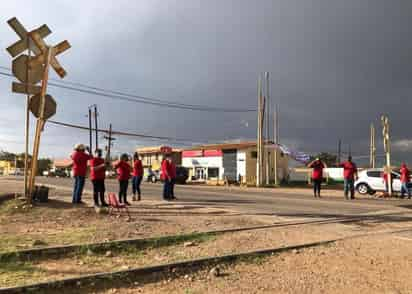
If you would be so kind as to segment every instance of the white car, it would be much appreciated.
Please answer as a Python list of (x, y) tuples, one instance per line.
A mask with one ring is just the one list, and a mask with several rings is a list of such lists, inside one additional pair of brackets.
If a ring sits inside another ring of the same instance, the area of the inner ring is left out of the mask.
[[(358, 173), (358, 178), (355, 183), (355, 187), (358, 193), (362, 195), (368, 194), (373, 195), (378, 191), (385, 191), (385, 184), (382, 177), (383, 169), (367, 169), (369, 170), (364, 170)], [(397, 170), (391, 172), (393, 182), (392, 186), (394, 192), (400, 192), (401, 189), (400, 174)]]

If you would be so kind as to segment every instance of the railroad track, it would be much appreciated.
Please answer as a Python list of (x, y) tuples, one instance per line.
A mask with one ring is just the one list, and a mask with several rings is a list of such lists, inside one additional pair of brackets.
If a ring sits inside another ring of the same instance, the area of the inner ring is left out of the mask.
[(141, 267), (125, 270), (92, 274), (52, 281), (14, 287), (0, 288), (0, 293), (55, 293), (64, 289), (71, 289), (68, 293), (78, 293), (82, 287), (93, 285), (97, 286), (101, 283), (110, 282), (108, 283), (119, 282), (124, 286), (124, 280), (129, 281), (141, 281), (148, 276), (154, 274), (165, 274), (173, 272), (177, 275), (182, 275), (190, 271), (191, 272), (204, 268), (226, 263), (232, 263), (247, 258), (277, 254), (284, 252), (320, 246), (326, 246), (340, 241), (371, 236), (403, 233), (412, 231), (412, 227), (395, 230), (384, 230), (373, 232), (356, 234), (349, 236), (332, 239), (311, 243), (307, 243), (284, 247), (279, 247), (233, 254), (208, 257), (158, 265), (145, 267)]

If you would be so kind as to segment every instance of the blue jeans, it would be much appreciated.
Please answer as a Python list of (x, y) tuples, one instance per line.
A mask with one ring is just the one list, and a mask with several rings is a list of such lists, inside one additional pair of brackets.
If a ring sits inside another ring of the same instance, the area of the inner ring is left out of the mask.
[(79, 203), (81, 202), (82, 194), (85, 182), (85, 177), (83, 176), (75, 176), (74, 179), (74, 189), (73, 194), (72, 203)]
[(401, 186), (401, 196), (403, 197), (406, 192), (408, 195), (408, 197), (411, 197), (411, 193), (409, 188), (408, 183), (402, 183)]
[[(355, 191), (354, 186), (354, 179), (344, 179), (344, 195), (346, 199), (350, 199), (354, 199), (354, 195)], [(348, 196), (350, 190), (350, 198)]]
[(136, 195), (136, 192), (140, 197), (141, 193), (140, 186), (142, 179), (142, 177), (140, 176), (134, 176), (132, 180), (132, 185), (133, 195)]
[(171, 194), (170, 188), (171, 190), (171, 183), (168, 179), (164, 180), (163, 189), (163, 199), (166, 200), (170, 199), (171, 197), (170, 192)]
[(170, 185), (170, 189), (169, 187), (170, 191), (170, 197), (173, 198), (174, 198), (174, 188), (176, 181), (174, 178), (172, 180), (171, 178)]

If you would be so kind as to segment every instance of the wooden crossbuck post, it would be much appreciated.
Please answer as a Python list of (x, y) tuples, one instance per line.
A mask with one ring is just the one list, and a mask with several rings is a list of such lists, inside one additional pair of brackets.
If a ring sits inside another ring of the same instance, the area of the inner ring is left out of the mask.
[[(56, 56), (70, 48), (69, 41), (64, 41), (52, 47), (48, 46), (43, 39), (52, 32), (45, 24), (36, 29), (31, 31), (26, 30), (16, 17), (9, 19), (8, 24), (19, 37), (20, 39), (6, 49), (14, 59), (12, 63), (12, 72), (19, 82), (12, 82), (12, 91), (18, 93), (27, 94), (27, 100), (25, 122), (25, 195), (28, 201), (31, 203), (35, 184), (35, 177), (37, 173), (37, 165), (40, 143), (40, 139), (46, 120), (55, 114), (56, 110), (56, 103), (52, 97), (46, 93), (50, 65), (62, 79), (66, 74), (66, 72), (57, 60)], [(37, 117), (36, 128), (33, 149), (31, 171), (29, 179), (28, 172), (29, 168), (28, 159), (29, 131), (29, 110)], [(23, 53), (28, 50), (28, 55)], [(41, 81), (41, 87), (37, 85)], [(33, 58), (31, 55), (32, 51), (34, 54)]]
[(38, 156), (40, 144), (41, 134), (43, 130), (45, 123), (44, 115), (45, 113), (45, 99), (47, 88), (50, 64), (53, 53), (53, 48), (49, 47), (47, 50), (47, 56), (42, 83), (40, 99), (40, 116), (37, 120), (36, 129), (33, 148), (32, 163), (30, 182), (29, 189), (29, 195), (33, 195), (34, 190), (35, 178), (37, 173), (38, 165)]

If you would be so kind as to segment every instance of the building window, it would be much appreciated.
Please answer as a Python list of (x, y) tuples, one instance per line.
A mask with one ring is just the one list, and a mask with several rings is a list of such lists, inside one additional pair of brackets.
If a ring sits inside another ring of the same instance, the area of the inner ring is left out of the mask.
[(251, 151), (251, 157), (253, 158), (257, 158), (257, 151)]
[(208, 176), (209, 180), (211, 178), (218, 178), (219, 176), (219, 168), (210, 168), (209, 166), (208, 171)]
[(159, 156), (159, 154), (156, 154), (155, 157), (156, 160), (158, 160)]

